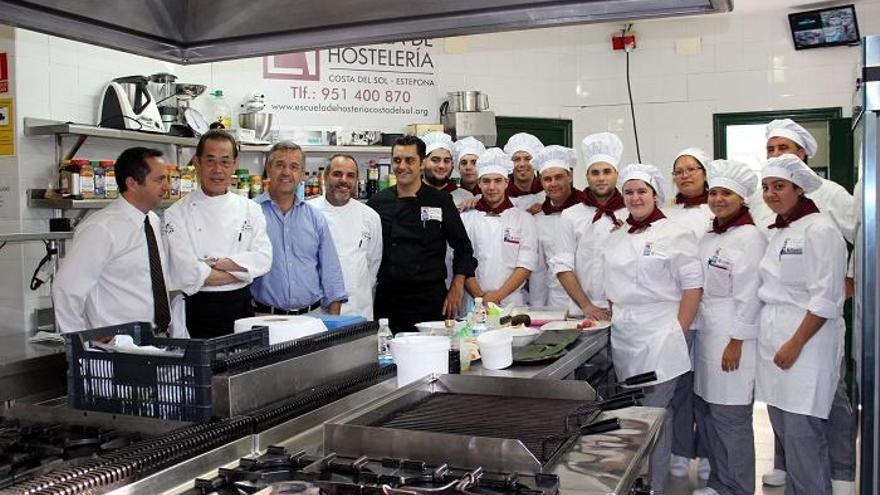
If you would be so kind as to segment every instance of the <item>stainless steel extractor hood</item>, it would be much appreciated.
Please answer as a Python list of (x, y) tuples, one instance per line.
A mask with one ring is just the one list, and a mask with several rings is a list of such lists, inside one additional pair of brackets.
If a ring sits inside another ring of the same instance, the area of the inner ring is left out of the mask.
[(483, 0), (476, 2), (469, 0), (339, 0), (330, 2), (319, 0), (295, 1), (273, 0), (50, 0), (0, 0), (0, 22), (23, 28), (181, 64), (199, 63), (313, 49), (427, 38), (432, 38), (571, 24), (635, 20), (661, 17), (726, 12), (732, 10), (732, 0)]

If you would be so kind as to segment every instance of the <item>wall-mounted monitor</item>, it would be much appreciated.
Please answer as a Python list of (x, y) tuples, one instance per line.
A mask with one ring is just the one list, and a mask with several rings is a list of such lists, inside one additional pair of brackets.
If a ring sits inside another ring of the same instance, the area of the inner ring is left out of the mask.
[(789, 22), (796, 50), (824, 47), (856, 44), (860, 41), (860, 37), (854, 5), (847, 5), (789, 14)]

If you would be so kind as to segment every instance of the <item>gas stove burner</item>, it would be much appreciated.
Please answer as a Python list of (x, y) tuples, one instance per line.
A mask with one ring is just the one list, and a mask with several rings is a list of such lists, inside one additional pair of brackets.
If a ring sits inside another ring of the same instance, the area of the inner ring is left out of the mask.
[(524, 476), (514, 473), (485, 471), (479, 467), (464, 468), (451, 466), (447, 464), (433, 465), (419, 460), (386, 458), (378, 459), (343, 457), (334, 454), (318, 457), (299, 452), (291, 455), (282, 447), (269, 447), (266, 453), (254, 459), (241, 459), (237, 467), (230, 469), (219, 469), (217, 478), (196, 480), (192, 489), (186, 495), (298, 494), (307, 495), (440, 495), (465, 494), (488, 495), (557, 495), (560, 480), (555, 475), (541, 474)]

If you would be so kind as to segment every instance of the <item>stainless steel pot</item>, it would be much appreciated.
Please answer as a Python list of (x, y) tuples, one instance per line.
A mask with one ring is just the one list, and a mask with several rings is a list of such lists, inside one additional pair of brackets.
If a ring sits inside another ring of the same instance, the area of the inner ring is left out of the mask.
[(475, 112), (488, 110), (489, 106), (487, 95), (478, 91), (458, 91), (448, 93), (449, 105), (448, 111), (453, 112)]
[(269, 134), (271, 129), (273, 113), (257, 112), (248, 112), (239, 114), (239, 124), (242, 128), (254, 130), (256, 139), (261, 140), (265, 139)]

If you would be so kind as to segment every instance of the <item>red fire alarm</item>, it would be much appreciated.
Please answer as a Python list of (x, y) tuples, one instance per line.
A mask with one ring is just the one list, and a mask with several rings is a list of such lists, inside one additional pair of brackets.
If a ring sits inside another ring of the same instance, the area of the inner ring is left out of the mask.
[(620, 34), (612, 36), (612, 46), (613, 50), (622, 50), (631, 51), (636, 48), (636, 42), (635, 33), (629, 32), (625, 34)]

